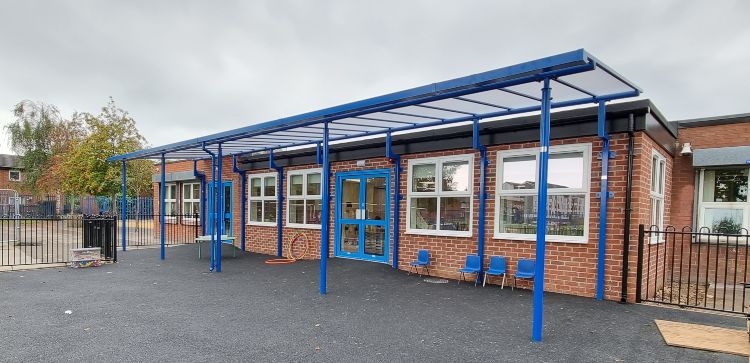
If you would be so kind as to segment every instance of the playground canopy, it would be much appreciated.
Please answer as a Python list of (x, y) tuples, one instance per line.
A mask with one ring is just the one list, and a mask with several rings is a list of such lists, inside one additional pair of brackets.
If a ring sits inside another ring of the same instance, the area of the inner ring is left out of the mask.
[[(532, 339), (540, 342), (542, 334), (546, 225), (547, 177), (549, 152), (550, 111), (555, 108), (595, 103), (599, 105), (598, 122), (598, 135), (602, 140), (602, 160), (608, 160), (610, 156), (608, 136), (605, 123), (605, 102), (613, 100), (638, 96), (642, 90), (582, 49), (472, 75), (427, 85), (298, 115), (255, 124), (227, 131), (111, 157), (109, 161), (121, 161), (123, 170), (123, 196), (125, 191), (126, 159), (161, 159), (161, 201), (165, 195), (165, 159), (197, 160), (210, 158), (212, 162), (212, 179), (221, 181), (221, 163), (223, 157), (262, 152), (269, 153), (269, 165), (273, 166), (273, 151), (295, 147), (316, 146), (322, 168), (322, 197), (320, 293), (326, 294), (326, 267), (329, 247), (330, 193), (329, 144), (336, 141), (371, 136), (385, 136), (386, 156), (397, 161), (399, 156), (391, 153), (391, 133), (463, 122), (473, 122), (473, 146), (481, 154), (480, 203), (477, 243), (478, 255), (483, 260), (486, 192), (485, 171), (487, 160), (486, 148), (479, 141), (479, 120), (522, 113), (541, 112), (537, 207), (536, 260), (535, 269)], [(603, 298), (606, 233), (607, 183), (608, 162), (602, 162), (600, 227), (598, 250), (597, 299)], [(223, 227), (218, 223), (212, 234), (211, 268), (221, 272), (220, 242)], [(394, 208), (394, 226), (398, 225), (398, 202)], [(162, 201), (160, 225), (164, 227), (164, 205)], [(165, 259), (164, 238), (162, 233), (161, 259)], [(218, 193), (217, 215), (222, 193)], [(395, 162), (396, 180), (400, 169)]]

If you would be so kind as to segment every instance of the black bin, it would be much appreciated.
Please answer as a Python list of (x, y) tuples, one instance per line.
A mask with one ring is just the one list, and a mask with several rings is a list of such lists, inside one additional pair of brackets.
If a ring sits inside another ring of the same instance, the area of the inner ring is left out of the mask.
[(92, 248), (97, 247), (102, 249), (102, 253), (105, 258), (109, 260), (116, 261), (117, 257), (116, 246), (116, 231), (117, 225), (115, 217), (98, 215), (83, 216), (83, 248)]

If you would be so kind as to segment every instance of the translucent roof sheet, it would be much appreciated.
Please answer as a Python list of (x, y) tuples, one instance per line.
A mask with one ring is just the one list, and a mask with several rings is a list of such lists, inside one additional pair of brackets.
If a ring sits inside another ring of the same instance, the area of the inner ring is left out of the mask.
[(208, 151), (217, 152), (220, 145), (224, 155), (236, 155), (275, 149), (318, 144), (322, 142), (326, 122), (329, 128), (329, 137), (332, 141), (440, 125), (512, 114), (538, 111), (541, 107), (541, 90), (544, 79), (550, 79), (552, 107), (564, 107), (637, 96), (640, 92), (639, 88), (603, 64), (584, 50), (580, 49), (503, 68), (410, 89), (312, 112), (256, 124), (232, 130), (112, 157), (110, 161), (134, 159), (200, 159), (209, 157)]

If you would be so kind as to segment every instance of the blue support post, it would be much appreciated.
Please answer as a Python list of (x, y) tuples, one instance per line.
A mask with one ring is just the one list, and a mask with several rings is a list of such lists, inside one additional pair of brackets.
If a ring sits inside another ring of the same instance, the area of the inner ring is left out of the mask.
[(122, 160), (122, 176), (121, 185), (122, 189), (121, 210), (121, 224), (122, 222), (121, 231), (121, 241), (122, 251), (126, 251), (127, 244), (126, 237), (126, 231), (127, 215), (126, 217), (127, 209), (127, 198), (126, 177), (126, 173), (127, 169), (126, 164), (126, 160)]
[(283, 167), (277, 166), (274, 160), (274, 153), (272, 148), (269, 152), (269, 168), (277, 170), (277, 219), (277, 257), (283, 257), (283, 225), (281, 217), (283, 204)]
[(401, 172), (400, 161), (400, 155), (392, 153), (392, 136), (389, 130), (386, 135), (386, 157), (390, 159), (394, 165), (394, 177), (393, 200), (393, 227), (391, 232), (393, 237), (393, 258), (392, 265), (394, 269), (398, 269), (399, 235), (400, 196), (400, 176)]
[(215, 258), (216, 264), (216, 272), (221, 272), (221, 253), (223, 241), (222, 240), (224, 224), (224, 189), (222, 179), (223, 160), (222, 149), (222, 144), (218, 143), (217, 161), (217, 182), (218, 196), (216, 205), (217, 213), (217, 225), (218, 227), (216, 231), (217, 235), (216, 252)]
[(208, 211), (208, 215), (213, 217), (210, 218), (212, 226), (210, 236), (210, 257), (209, 270), (214, 272), (215, 266), (215, 234), (217, 227), (218, 214), (216, 209), (217, 201), (217, 194), (216, 171), (216, 158), (214, 153), (207, 149), (204, 142), (202, 147), (203, 151), (210, 155), (211, 161), (211, 190), (212, 192), (210, 197), (211, 205), (211, 210)]
[(606, 129), (606, 106), (604, 100), (598, 103), (598, 135), (602, 141), (601, 164), (601, 179), (599, 229), (598, 249), (597, 272), (596, 300), (604, 300), (604, 287), (606, 246), (607, 219), (608, 203), (609, 196), (608, 187), (608, 164), (610, 156), (610, 139)]
[(166, 167), (165, 156), (163, 153), (161, 156), (161, 173), (160, 196), (160, 259), (165, 261), (165, 215), (166, 211), (165, 204), (165, 196), (166, 190), (165, 186), (166, 180)]
[(329, 136), (328, 121), (324, 125), (324, 131), (322, 157), (322, 204), (321, 209), (322, 213), (321, 224), (321, 246), (320, 279), (320, 294), (326, 294), (327, 290), (326, 282), (327, 266), (327, 261), (329, 249), (329, 206), (330, 202), (329, 149)]
[(198, 171), (197, 166), (197, 160), (193, 160), (193, 175), (199, 179), (200, 185), (200, 206), (201, 236), (206, 234), (206, 186), (206, 175), (203, 173)]
[(537, 200), (537, 224), (535, 272), (533, 295), (533, 309), (532, 340), (539, 343), (542, 339), (544, 302), (543, 304), (544, 291), (546, 236), (548, 173), (549, 147), (550, 140), (551, 96), (550, 82), (549, 78), (545, 78), (542, 90), (542, 100), (540, 127), (540, 141), (539, 170), (537, 182), (538, 187)]
[(241, 211), (240, 236), (241, 240), (240, 243), (240, 247), (243, 252), (245, 251), (246, 243), (245, 239), (246, 235), (245, 227), (246, 225), (246, 211), (247, 189), (247, 184), (246, 171), (239, 169), (237, 165), (237, 155), (233, 155), (232, 160), (232, 164), (233, 172), (238, 173), (241, 179), (240, 182), (240, 186), (241, 190), (240, 193)]
[(478, 235), (477, 246), (478, 254), (480, 261), (480, 271), (476, 277), (478, 280), (482, 278), (485, 255), (485, 232), (486, 204), (486, 169), (488, 161), (487, 158), (487, 150), (485, 146), (481, 145), (479, 138), (480, 134), (479, 129), (479, 119), (475, 118), (473, 121), (473, 147), (480, 152), (480, 166), (479, 205), (478, 228), (477, 237)]

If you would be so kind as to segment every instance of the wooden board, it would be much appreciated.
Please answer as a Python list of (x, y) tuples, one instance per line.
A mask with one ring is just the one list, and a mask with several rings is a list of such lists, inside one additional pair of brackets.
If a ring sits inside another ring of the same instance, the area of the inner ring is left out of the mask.
[(667, 344), (673, 346), (712, 351), (746, 356), (750, 356), (750, 344), (747, 331), (710, 326), (661, 320), (654, 320)]

